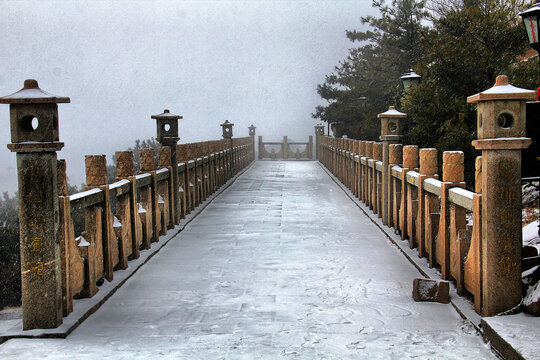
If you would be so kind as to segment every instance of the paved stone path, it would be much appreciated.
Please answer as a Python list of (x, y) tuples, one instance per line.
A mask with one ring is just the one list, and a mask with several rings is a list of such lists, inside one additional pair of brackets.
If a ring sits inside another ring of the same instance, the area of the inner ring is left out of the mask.
[(413, 302), (411, 294), (413, 278), (420, 277), (419, 273), (315, 162), (257, 162), (152, 259), (109, 300), (66, 339), (14, 339), (0, 345), (0, 359), (148, 359), (158, 357), (176, 359), (397, 359), (411, 358), (430, 359), (495, 358), (472, 328), (462, 321), (451, 305)]

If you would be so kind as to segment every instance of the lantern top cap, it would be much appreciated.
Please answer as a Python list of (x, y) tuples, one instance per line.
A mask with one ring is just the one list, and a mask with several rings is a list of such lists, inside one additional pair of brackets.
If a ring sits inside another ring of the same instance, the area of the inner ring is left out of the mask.
[(397, 110), (396, 110), (394, 106), (390, 106), (389, 108), (386, 112), (378, 114), (378, 118), (389, 117), (402, 118), (408, 116), (404, 113), (400, 112)]
[(223, 126), (233, 126), (234, 124), (229, 122), (228, 120), (224, 120), (226, 121), (222, 124), (220, 125)]
[(320, 128), (320, 127), (324, 127), (324, 125), (320, 123), (316, 125), (315, 126), (315, 127)]
[(507, 75), (499, 75), (496, 80), (495, 85), (491, 88), (477, 94), (468, 97), (467, 100), (468, 103), (477, 103), (482, 101), (497, 100), (528, 100), (536, 98), (536, 93), (534, 90), (530, 90), (516, 87), (510, 84), (509, 84)]
[(422, 77), (411, 69), (409, 69), (409, 71), (404, 74), (404, 75), (399, 78), (403, 80), (419, 79)]
[(183, 117), (179, 115), (171, 114), (169, 110), (170, 109), (165, 109), (163, 113), (162, 114), (152, 115), (151, 116), (152, 119), (173, 120), (182, 119)]
[(256, 128), (252, 123), (248, 128)]
[(540, 12), (540, 2), (537, 1), (532, 7), (528, 9), (523, 11), (524, 12), (519, 13), (520, 16), (524, 18), (528, 16), (534, 15), (538, 12)]
[(5, 104), (21, 104), (44, 103), (70, 103), (70, 97), (60, 97), (46, 92), (40, 89), (36, 80), (32, 79), (28, 79), (24, 81), (24, 87), (20, 90), (14, 93), (0, 98), (0, 103)]

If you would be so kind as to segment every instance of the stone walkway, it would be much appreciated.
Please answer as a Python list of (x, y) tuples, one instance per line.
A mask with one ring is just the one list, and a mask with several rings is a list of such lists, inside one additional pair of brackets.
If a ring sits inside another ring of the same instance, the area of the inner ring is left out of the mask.
[(257, 162), (228, 189), (214, 201), (174, 239), (155, 256), (99, 309), (66, 339), (12, 339), (0, 346), (0, 359), (146, 359), (158, 357), (176, 359), (403, 359), (410, 358), (431, 359), (496, 358), (471, 327), (464, 322), (450, 305), (414, 302), (411, 295), (413, 278), (421, 275), (315, 162)]

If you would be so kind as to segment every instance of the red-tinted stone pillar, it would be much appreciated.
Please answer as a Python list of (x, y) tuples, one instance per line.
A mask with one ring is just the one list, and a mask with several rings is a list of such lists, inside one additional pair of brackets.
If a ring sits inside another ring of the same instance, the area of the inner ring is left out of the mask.
[(61, 253), (59, 233), (59, 213), (57, 167), (57, 153), (65, 145), (59, 141), (57, 103), (69, 103), (70, 99), (66, 97), (57, 97), (41, 90), (36, 80), (25, 80), (23, 89), (13, 94), (0, 98), (0, 103), (10, 104), (11, 142), (7, 147), (17, 154), (19, 209), (20, 244), (22, 288), (23, 330), (42, 328), (55, 328), (62, 324), (62, 284)]
[(473, 141), (473, 146), (482, 152), (482, 239), (481, 243), (482, 295), (482, 315), (489, 316), (511, 309), (520, 303), (522, 297), (521, 270), (522, 229), (521, 210), (521, 151), (531, 145), (531, 139), (525, 137), (525, 100), (535, 98), (535, 91), (522, 89), (509, 85), (507, 77), (503, 75), (498, 77), (494, 87), (468, 98), (468, 103), (478, 103), (478, 119), (477, 124), (478, 140)]
[(401, 144), (403, 137), (403, 120), (406, 116), (406, 114), (399, 112), (392, 106), (390, 106), (388, 111), (377, 115), (381, 122), (381, 134), (380, 138), (383, 144), (382, 160), (383, 164), (382, 175), (382, 220), (385, 225), (390, 225), (389, 212), (389, 206), (390, 202), (389, 195), (390, 171), (389, 164), (389, 148), (390, 144)]
[(167, 108), (162, 114), (152, 115), (151, 118), (156, 120), (157, 126), (157, 136), (156, 140), (160, 143), (160, 145), (168, 147), (170, 149), (172, 169), (172, 177), (173, 191), (172, 195), (174, 211), (174, 224), (180, 224), (181, 215), (180, 211), (178, 167), (177, 144), (179, 140), (178, 119), (182, 119), (182, 116), (172, 114)]

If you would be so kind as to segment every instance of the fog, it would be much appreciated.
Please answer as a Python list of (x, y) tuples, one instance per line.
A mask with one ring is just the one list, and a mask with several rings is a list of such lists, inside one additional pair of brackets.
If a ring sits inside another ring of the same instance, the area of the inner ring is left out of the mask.
[[(0, 1), (0, 97), (21, 89), (26, 78), (36, 79), (42, 89), (55, 95), (71, 97), (71, 104), (59, 104), (60, 141), (66, 144), (57, 156), (66, 159), (70, 184), (80, 185), (84, 180), (84, 154), (105, 154), (110, 164), (113, 152), (133, 146), (135, 139), (148, 139), (156, 135), (156, 124), (149, 116), (161, 113), (165, 108), (184, 117), (179, 123), (181, 143), (222, 138), (220, 124), (226, 119), (234, 123), (234, 136), (247, 136), (249, 124), (257, 126), (256, 132), (266, 140), (279, 140), (284, 134), (297, 141), (306, 141), (317, 122), (310, 116), (316, 105), (324, 103), (315, 92), (317, 87), (354, 45), (345, 37), (345, 30), (361, 29), (360, 17), (372, 13), (371, 0), (311, 1), (68, 1), (62, 2)], [(11, 142), (9, 126), (9, 105), (0, 105), (0, 140), (0, 191), (16, 191), (16, 158), (4, 145)]]

